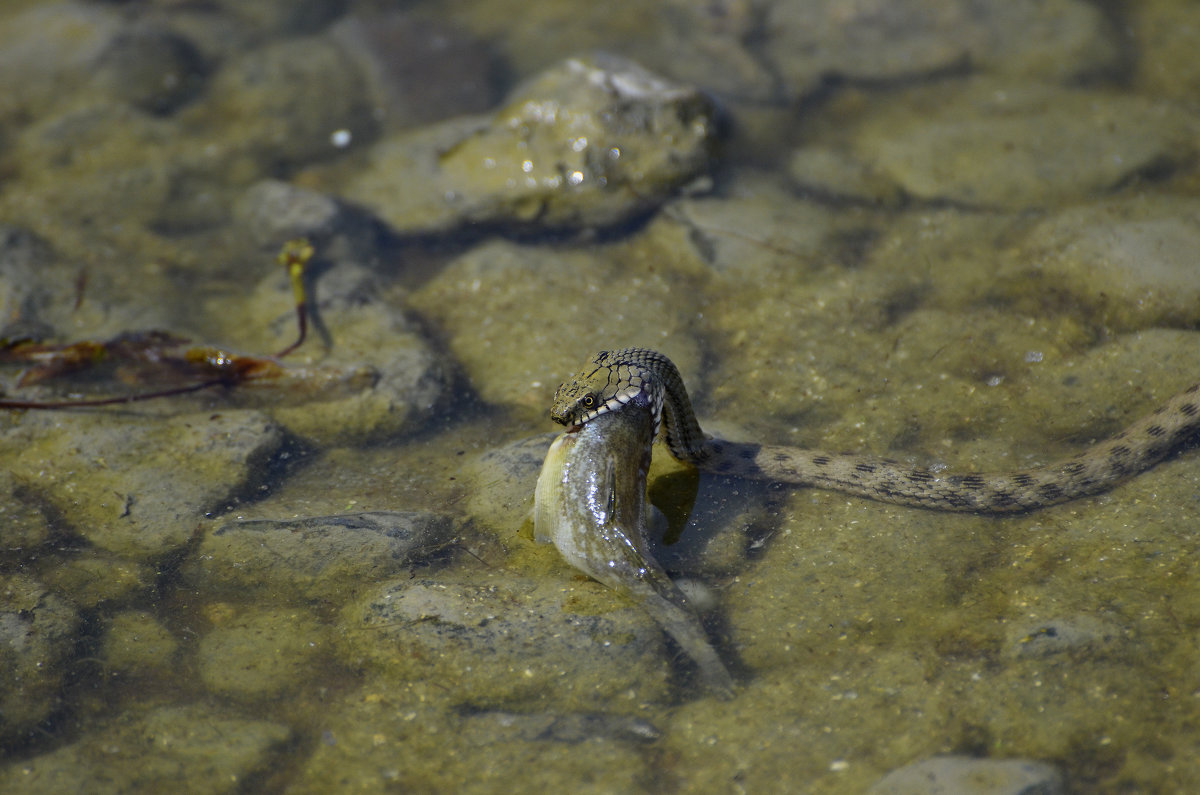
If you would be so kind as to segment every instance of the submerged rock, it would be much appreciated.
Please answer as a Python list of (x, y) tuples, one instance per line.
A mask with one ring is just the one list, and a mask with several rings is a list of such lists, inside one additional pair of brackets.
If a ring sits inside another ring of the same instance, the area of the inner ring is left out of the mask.
[[(81, 621), (75, 608), (32, 578), (21, 574), (0, 576), (0, 669), (6, 673), (0, 678), (0, 741), (14, 740), (32, 731), (60, 707), (60, 692), (66, 672), (64, 664), (74, 651)], [(5, 790), (3, 779), (0, 775), (0, 790)]]
[(200, 678), (211, 692), (241, 700), (262, 703), (296, 692), (312, 683), (314, 679), (327, 673), (330, 653), (329, 629), (307, 613), (292, 609), (266, 609), (250, 611), (214, 628), (199, 640), (196, 657)]
[(0, 768), (0, 791), (50, 795), (78, 790), (81, 782), (87, 782), (88, 791), (101, 795), (178, 789), (184, 781), (189, 792), (212, 793), (242, 792), (245, 779), (265, 769), (274, 752), (281, 749), (292, 733), (286, 726), (262, 720), (248, 720), (202, 705), (165, 706), (142, 713), (134, 711), (92, 727), (82, 739), (53, 751)]
[[(865, 123), (847, 136), (857, 161), (868, 165), (872, 174), (859, 188), (874, 190), (877, 194), (858, 198), (887, 199), (891, 191), (884, 187), (885, 179), (894, 182), (904, 194), (922, 200), (1014, 209), (1054, 206), (1110, 190), (1141, 175), (1161, 175), (1185, 163), (1195, 149), (1196, 121), (1182, 110), (1135, 95), (978, 79), (967, 83), (958, 91), (927, 87), (903, 94), (904, 100), (871, 115)], [(807, 174), (811, 156), (794, 159), (797, 182), (836, 195), (847, 192), (843, 185), (814, 183), (822, 174)]]
[(1051, 765), (1030, 760), (1014, 759), (978, 759), (960, 756), (941, 756), (917, 762), (891, 772), (869, 789), (869, 795), (1056, 795), (1066, 791), (1061, 773)]
[(706, 172), (717, 131), (714, 105), (696, 88), (671, 81), (624, 59), (606, 54), (587, 59), (572, 58), (514, 88), (505, 106), (490, 116), (464, 117), (390, 138), (375, 146), (369, 167), (346, 191), (347, 197), (370, 207), (397, 231), (414, 234), (443, 232), (470, 224), (484, 224), (511, 230), (607, 227), (650, 211), (681, 186)]
[(446, 518), (423, 512), (382, 511), (287, 520), (251, 520), (230, 522), (205, 535), (195, 554), (182, 567), (181, 574), (187, 584), (207, 594), (241, 599), (268, 597), (273, 600), (316, 599), (341, 600), (365, 584), (377, 581), (443, 551), (454, 527)]
[[(414, 295), (411, 303), (437, 322), (446, 335), (448, 346), (478, 392), (492, 402), (521, 408), (544, 419), (554, 387), (577, 368), (579, 360), (595, 350), (597, 340), (614, 349), (648, 342), (667, 348), (686, 373), (700, 360), (700, 341), (691, 329), (698, 309), (688, 296), (696, 285), (688, 262), (678, 263), (675, 253), (656, 241), (587, 251), (530, 246), (499, 240), (481, 244), (451, 263)], [(511, 325), (514, 310), (520, 315), (518, 334)]]
[(902, 0), (848, 4), (835, 0), (817, 0), (804, 3), (774, 3), (765, 12), (766, 54), (793, 95), (809, 94), (827, 75), (869, 81), (895, 80), (975, 67), (994, 72), (1051, 79), (1068, 79), (1113, 68), (1121, 55), (1117, 37), (1099, 9), (1081, 0), (1022, 0), (1001, 4), (976, 3), (969, 0)]
[(0, 447), (14, 475), (42, 493), (70, 529), (104, 551), (136, 561), (153, 561), (183, 548), (206, 512), (221, 509), (225, 502), (259, 484), (269, 471), (270, 460), (282, 449), (285, 439), (281, 428), (260, 413), (237, 410), (165, 416), (107, 413), (31, 413), (0, 437)]
[(180, 644), (159, 619), (145, 611), (131, 610), (119, 613), (110, 621), (102, 644), (101, 657), (108, 668), (128, 676), (169, 675), (173, 672)]
[(1152, 198), (1140, 196), (1127, 200), (1117, 200), (1068, 209), (1045, 220), (1031, 231), (1023, 248), (1025, 254), (1002, 269), (1000, 283), (1007, 298), (1018, 298), (1032, 307), (1042, 307), (1049, 300), (1090, 310), (1097, 321), (1115, 331), (1146, 329), (1158, 326), (1188, 328), (1200, 321), (1200, 281), (1196, 277), (1196, 251), (1200, 249), (1200, 202), (1172, 197)]
[(440, 683), (453, 692), (455, 701), (514, 704), (526, 702), (550, 705), (556, 710), (590, 710), (610, 705), (614, 700), (659, 701), (667, 696), (669, 675), (659, 628), (636, 606), (612, 600), (584, 611), (592, 588), (603, 590), (602, 585), (586, 583), (570, 587), (568, 583), (506, 576), (502, 580), (461, 582), (448, 579), (394, 579), (378, 586), (344, 611), (343, 658), (363, 660), (398, 681), (424, 680)]

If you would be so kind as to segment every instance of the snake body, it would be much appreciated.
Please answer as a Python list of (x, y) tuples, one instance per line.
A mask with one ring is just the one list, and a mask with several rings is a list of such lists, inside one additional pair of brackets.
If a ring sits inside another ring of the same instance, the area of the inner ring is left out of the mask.
[(882, 501), (937, 510), (999, 514), (1025, 512), (1102, 492), (1155, 465), (1174, 450), (1200, 436), (1200, 383), (1195, 384), (1109, 439), (1089, 447), (1066, 460), (1015, 472), (957, 474), (916, 467), (885, 458), (829, 453), (795, 447), (741, 443), (707, 438), (700, 428), (678, 369), (665, 355), (649, 349), (633, 348), (598, 352), (578, 374), (557, 389), (550, 417), (572, 430), (635, 402), (651, 407), (657, 436), (660, 428), (672, 455), (703, 470), (734, 476), (805, 485), (848, 493)]
[(560, 434), (548, 452), (536, 487), (534, 517), (537, 540), (553, 542), (568, 563), (599, 581), (634, 598), (696, 663), (701, 683), (720, 698), (732, 697), (733, 681), (687, 599), (651, 555), (647, 543), (648, 508), (646, 500), (647, 474), (658, 420), (644, 396), (635, 396), (622, 411), (600, 414), (578, 432)]

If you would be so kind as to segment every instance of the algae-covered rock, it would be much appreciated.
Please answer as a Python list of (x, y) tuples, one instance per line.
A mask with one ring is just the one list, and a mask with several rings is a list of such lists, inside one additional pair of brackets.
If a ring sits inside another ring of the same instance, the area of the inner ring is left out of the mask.
[(554, 709), (593, 709), (619, 699), (659, 701), (666, 696), (670, 673), (660, 629), (638, 606), (612, 594), (595, 582), (573, 583), (564, 564), (562, 581), (525, 579), (512, 575), (483, 582), (406, 578), (382, 583), (343, 612), (342, 658), (362, 661), (400, 681), (427, 680), (451, 689), (457, 701), (551, 704)]
[(597, 228), (624, 222), (655, 207), (682, 185), (705, 173), (716, 134), (714, 106), (697, 88), (672, 82), (614, 55), (568, 60), (514, 88), (502, 109), (490, 115), (457, 119), (390, 138), (374, 147), (369, 169), (346, 189), (346, 197), (371, 207), (397, 231), (408, 233), (441, 232), (472, 223), (509, 228)]
[(205, 534), (195, 554), (185, 562), (180, 572), (186, 583), (206, 594), (238, 599), (268, 598), (273, 601), (303, 599), (341, 601), (406, 567), (421, 562), (443, 550), (454, 528), (447, 518), (424, 512), (383, 511), (285, 520), (260, 519), (229, 522)]
[(206, 512), (224, 507), (223, 503), (261, 481), (271, 460), (285, 442), (281, 429), (260, 413), (237, 410), (166, 416), (118, 414), (30, 414), (0, 438), (0, 447), (14, 474), (39, 491), (75, 532), (106, 552), (139, 561), (155, 560), (184, 546)]
[(81, 622), (76, 608), (32, 578), (22, 574), (0, 575), (0, 669), (6, 673), (0, 678), (0, 740), (9, 742), (31, 732), (60, 706), (60, 690), (67, 672), (64, 664), (74, 651)]
[(200, 639), (196, 657), (200, 676), (206, 687), (214, 693), (249, 701), (267, 702), (303, 688), (326, 671), (330, 658), (329, 629), (306, 612), (287, 608), (254, 610), (234, 617), (211, 630)]
[(173, 112), (195, 96), (202, 88), (206, 69), (200, 52), (189, 40), (171, 31), (153, 26), (140, 26), (129, 29), (118, 36), (99, 58), (94, 80), (100, 91), (152, 113), (163, 114)]
[(1200, 7), (1193, 3), (1179, 3), (1174, 0), (1144, 0), (1128, 8), (1129, 26), (1139, 53), (1135, 67), (1139, 82), (1156, 95), (1170, 97), (1194, 107), (1195, 98), (1200, 92), (1200, 63), (1193, 55), (1200, 50)]
[(202, 705), (181, 705), (123, 713), (113, 719), (88, 727), (91, 731), (74, 743), (0, 768), (0, 791), (48, 795), (78, 790), (85, 781), (87, 791), (99, 795), (115, 795), (132, 792), (171, 791), (186, 782), (187, 791), (204, 795), (242, 791), (244, 780), (265, 769), (276, 751), (280, 750), (292, 733), (286, 726), (263, 720), (251, 720)]

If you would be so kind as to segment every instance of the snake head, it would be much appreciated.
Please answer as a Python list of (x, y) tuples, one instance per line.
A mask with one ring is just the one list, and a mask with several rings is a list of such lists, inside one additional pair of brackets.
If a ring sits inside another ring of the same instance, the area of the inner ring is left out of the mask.
[(555, 394), (550, 414), (552, 420), (567, 427), (568, 432), (577, 431), (585, 422), (598, 414), (596, 407), (604, 405), (599, 393), (577, 379), (573, 380), (560, 385)]
[(647, 388), (646, 374), (644, 370), (631, 368), (630, 364), (609, 351), (601, 351), (590, 360), (588, 366), (557, 389), (551, 409), (551, 419), (566, 426), (569, 432), (576, 431), (593, 418), (632, 403), (654, 410), (656, 429), (662, 402), (656, 403), (652, 394)]

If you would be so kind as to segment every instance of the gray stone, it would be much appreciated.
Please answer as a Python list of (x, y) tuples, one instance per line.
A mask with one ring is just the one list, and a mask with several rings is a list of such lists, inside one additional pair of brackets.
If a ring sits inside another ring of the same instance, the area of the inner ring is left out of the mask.
[(713, 104), (695, 88), (670, 81), (622, 58), (603, 55), (590, 59), (570, 59), (514, 88), (502, 109), (489, 116), (465, 117), (389, 138), (373, 148), (369, 168), (347, 188), (346, 196), (373, 209), (395, 230), (406, 233), (443, 232), (470, 224), (484, 224), (511, 230), (534, 228), (600, 228), (627, 221), (656, 207), (682, 185), (706, 173), (716, 134)]
[(573, 745), (587, 741), (610, 740), (641, 744), (654, 742), (662, 737), (662, 732), (648, 721), (623, 715), (597, 712), (593, 713), (522, 713), (494, 710), (469, 710), (464, 710), (463, 730), (468, 740), (480, 745), (493, 743), (495, 737), (502, 735), (515, 740), (562, 743)]
[(425, 561), (444, 550), (454, 528), (446, 518), (423, 512), (384, 511), (286, 520), (250, 520), (229, 522), (205, 534), (195, 554), (185, 562), (180, 572), (185, 582), (207, 594), (241, 600), (266, 598), (274, 602), (301, 599), (343, 601), (359, 590), (408, 567)]
[(957, 756), (944, 756), (924, 760), (893, 771), (868, 789), (869, 795), (1059, 795), (1066, 791), (1062, 776), (1054, 766), (1036, 761), (1016, 759), (1003, 760), (981, 759)]
[(341, 206), (336, 200), (312, 190), (297, 187), (276, 179), (265, 179), (251, 185), (238, 200), (234, 208), (235, 219), (260, 246), (276, 249), (292, 239), (306, 237), (320, 249), (325, 248), (322, 244), (332, 236), (344, 216)]
[(60, 693), (66, 673), (65, 664), (74, 651), (81, 622), (75, 608), (32, 578), (22, 574), (0, 575), (0, 669), (6, 673), (0, 679), (0, 741), (16, 740), (34, 731), (37, 726), (60, 708)]
[(41, 311), (48, 302), (47, 285), (37, 276), (52, 266), (52, 254), (45, 243), (27, 230), (6, 224), (0, 224), (0, 334), (10, 342), (26, 337), (39, 337), (46, 331), (39, 323)]
[(492, 43), (449, 21), (424, 18), (408, 11), (383, 8), (360, 8), (341, 18), (330, 30), (330, 34), (360, 65), (371, 84), (380, 107), (381, 123), (391, 131), (431, 123), (456, 116), (483, 112), (501, 99), (500, 77), (506, 70), (492, 50)]

